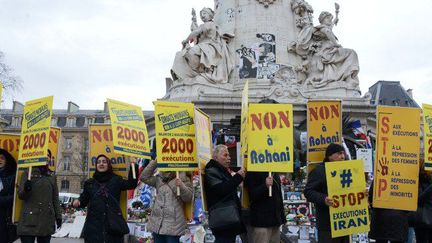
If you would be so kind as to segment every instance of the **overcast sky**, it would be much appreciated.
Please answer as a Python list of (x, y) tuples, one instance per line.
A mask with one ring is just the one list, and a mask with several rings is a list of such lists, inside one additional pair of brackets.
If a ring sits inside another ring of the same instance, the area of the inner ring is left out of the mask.
[[(2, 108), (11, 108), (12, 98), (21, 102), (54, 94), (54, 107), (65, 109), (68, 101), (73, 101), (83, 109), (101, 109), (107, 97), (138, 105), (147, 110), (153, 109), (152, 101), (165, 95), (165, 77), (170, 77), (170, 70), (175, 54), (181, 47), (181, 42), (189, 33), (192, 6), (198, 12), (203, 6), (213, 7), (214, 0), (0, 0), (0, 50), (5, 53), (5, 61), (24, 82), (23, 92), (6, 97)], [(358, 53), (360, 65), (360, 86), (363, 94), (378, 80), (400, 81), (405, 89), (412, 88), (415, 100), (419, 103), (432, 103), (432, 35), (430, 21), (432, 6), (432, 0), (413, 0), (409, 1), (395, 0), (340, 0), (340, 21), (334, 32), (343, 46), (354, 50)], [(334, 12), (334, 1), (324, 0), (308, 0), (314, 9), (314, 24), (318, 24), (319, 13), (324, 10)]]

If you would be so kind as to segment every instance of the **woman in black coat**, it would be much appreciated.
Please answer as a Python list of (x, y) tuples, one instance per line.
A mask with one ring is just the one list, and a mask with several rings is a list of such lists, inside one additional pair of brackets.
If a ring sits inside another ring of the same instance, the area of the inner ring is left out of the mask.
[(16, 170), (17, 167), (15, 159), (12, 157), (10, 153), (3, 149), (0, 149), (0, 243), (8, 243), (13, 242), (16, 238), (16, 228), (11, 224), (12, 218), (12, 209), (13, 205), (14, 189)]
[(421, 171), (419, 175), (419, 182), (418, 203), (418, 207), (417, 211), (412, 213), (411, 222), (414, 227), (416, 239), (416, 242), (428, 243), (432, 243), (432, 180), (430, 172), (425, 171), (423, 166), (421, 166)]
[[(84, 238), (86, 243), (100, 242), (101, 243), (118, 243), (123, 242), (123, 235), (114, 234), (107, 229), (107, 216), (108, 210), (113, 210), (117, 213), (121, 212), (120, 206), (119, 204), (121, 191), (133, 189), (137, 186), (137, 179), (132, 179), (132, 171), (130, 168), (129, 173), (128, 180), (125, 180), (120, 176), (114, 174), (112, 168), (111, 161), (107, 156), (102, 154), (97, 157), (96, 162), (96, 171), (92, 177), (85, 182), (83, 191), (79, 198), (72, 203), (74, 207), (87, 207), (87, 216), (83, 231)], [(138, 171), (137, 165), (135, 171)]]

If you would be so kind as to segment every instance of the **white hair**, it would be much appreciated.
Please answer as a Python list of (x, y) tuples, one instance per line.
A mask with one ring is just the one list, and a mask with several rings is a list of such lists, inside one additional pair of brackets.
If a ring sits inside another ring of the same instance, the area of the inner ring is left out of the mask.
[(213, 150), (212, 156), (214, 160), (220, 153), (222, 151), (220, 150), (227, 149), (229, 148), (225, 145), (223, 144), (219, 144), (215, 146)]

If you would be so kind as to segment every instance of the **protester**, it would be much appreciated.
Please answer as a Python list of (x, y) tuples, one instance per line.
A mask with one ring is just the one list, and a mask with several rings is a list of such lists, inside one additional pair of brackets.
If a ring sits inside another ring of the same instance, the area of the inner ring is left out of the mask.
[(416, 242), (428, 243), (432, 243), (432, 183), (431, 172), (424, 169), (423, 162), (420, 166), (419, 182), (418, 203), (418, 207), (416, 212), (411, 213), (412, 217), (410, 217), (412, 226), (414, 227), (416, 239)]
[[(269, 176), (267, 172), (248, 172), (245, 178), (245, 185), (249, 193), (250, 207), (250, 223), (252, 232), (250, 232), (253, 242), (263, 242), (280, 243), (280, 225), (286, 223), (286, 218), (284, 212), (283, 200), (282, 195), (280, 178), (278, 173), (274, 173), (273, 176)], [(269, 196), (269, 190), (270, 186), (272, 191), (272, 197)]]
[(8, 243), (12, 242), (16, 240), (16, 227), (12, 223), (12, 211), (13, 205), (14, 189), (16, 170), (17, 167), (16, 162), (9, 152), (3, 149), (0, 149), (0, 237), (0, 243)]
[[(371, 222), (370, 227), (369, 238), (374, 239), (376, 243), (386, 243), (389, 241), (392, 243), (402, 243), (407, 241), (409, 228), (408, 219), (408, 211), (390, 209), (376, 208), (372, 206), (371, 209)], [(372, 182), (369, 191), (368, 199), (371, 206), (372, 204), (373, 194), (373, 190), (374, 182)]]
[(46, 165), (32, 167), (31, 180), (28, 180), (28, 172), (27, 170), (22, 174), (20, 184), (18, 190), (18, 196), (22, 201), (21, 215), (18, 223), (17, 232), (20, 237), (22, 243), (33, 243), (36, 238), (38, 243), (49, 243), (51, 239), (51, 235), (55, 232), (56, 226), (60, 228), (62, 224), (62, 218), (59, 201), (58, 189), (55, 176), (51, 174), (47, 164), (51, 159), (48, 153), (48, 159)]
[(345, 160), (345, 152), (344, 147), (338, 144), (332, 143), (326, 148), (325, 157), (322, 164), (317, 165), (315, 169), (312, 170), (308, 176), (308, 180), (304, 190), (304, 194), (308, 201), (314, 203), (316, 207), (317, 215), (318, 241), (324, 243), (349, 243), (350, 241), (349, 236), (347, 236), (332, 238), (331, 231), (329, 211), (329, 207), (333, 205), (333, 199), (328, 197), (326, 173), (325, 168), (326, 162), (339, 161)]
[[(106, 155), (102, 154), (96, 157), (96, 170), (92, 178), (85, 181), (83, 191), (78, 199), (74, 200), (73, 207), (87, 207), (87, 215), (83, 231), (84, 239), (86, 243), (92, 243), (96, 242), (105, 243), (122, 243), (125, 232), (120, 233), (111, 228), (112, 222), (115, 226), (126, 224), (122, 216), (113, 218), (113, 216), (121, 215), (120, 200), (121, 191), (133, 189), (137, 186), (137, 179), (133, 179), (132, 168), (129, 169), (128, 181), (122, 178), (122, 177), (113, 173), (111, 161)], [(135, 163), (135, 171), (138, 171), (138, 167)]]
[[(160, 172), (157, 176), (154, 175), (157, 165), (156, 161), (152, 160), (144, 170), (141, 176), (141, 181), (156, 188), (156, 195), (147, 227), (148, 231), (152, 232), (154, 241), (156, 243), (172, 243), (179, 242), (180, 236), (184, 235), (187, 227), (187, 224), (184, 213), (184, 203), (192, 201), (193, 195), (193, 190), (191, 178), (187, 176), (184, 172), (180, 173), (180, 178), (176, 178), (176, 172)], [(177, 197), (177, 187), (180, 187), (180, 195)]]
[[(205, 168), (204, 182), (206, 198), (207, 198), (207, 205), (210, 212), (221, 205), (222, 202), (231, 203), (236, 204), (237, 213), (241, 215), (241, 206), (239, 198), (237, 194), (237, 188), (243, 180), (245, 176), (245, 171), (242, 167), (233, 177), (229, 172), (230, 158), (227, 146), (220, 144), (215, 147), (213, 151), (213, 158), (207, 164)], [(215, 237), (215, 243), (234, 243), (237, 235), (245, 231), (245, 227), (240, 222), (240, 226), (222, 230), (216, 230), (212, 229), (212, 232)]]

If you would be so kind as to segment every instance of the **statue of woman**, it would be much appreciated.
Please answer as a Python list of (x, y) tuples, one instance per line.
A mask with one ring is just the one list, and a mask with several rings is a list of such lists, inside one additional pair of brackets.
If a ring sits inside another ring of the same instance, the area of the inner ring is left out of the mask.
[[(235, 64), (234, 60), (228, 47), (227, 43), (218, 32), (216, 24), (213, 22), (214, 12), (209, 8), (203, 8), (200, 12), (200, 17), (203, 22), (200, 26), (190, 33), (188, 37), (182, 42), (183, 46), (183, 50), (177, 53), (171, 72), (174, 80), (180, 79), (193, 78), (197, 76), (201, 76), (212, 83), (227, 83), (229, 75), (233, 71)], [(188, 43), (193, 43), (196, 44), (192, 46)]]
[(308, 67), (307, 66), (308, 77), (306, 80), (305, 85), (310, 84), (316, 88), (324, 87), (331, 82), (338, 81), (343, 81), (350, 84), (354, 88), (358, 88), (359, 79), (358, 81), (359, 64), (357, 55), (354, 50), (342, 47), (338, 42), (338, 41), (332, 30), (334, 25), (336, 25), (339, 20), (337, 16), (339, 8), (340, 6), (336, 5), (336, 17), (334, 21), (331, 13), (324, 11), (320, 14), (319, 19), (320, 25), (314, 27), (312, 24), (306, 25), (301, 31), (298, 36), (295, 48), (296, 53), (307, 59)]

